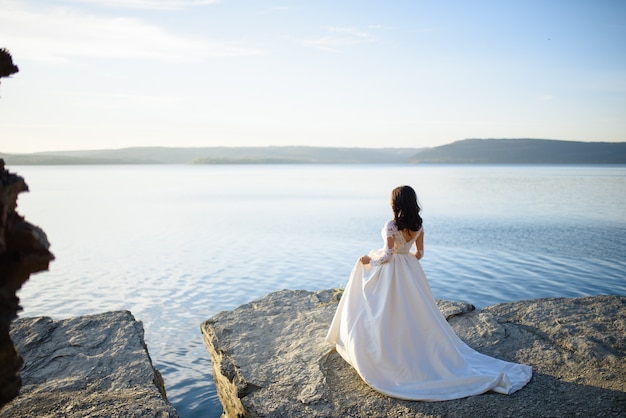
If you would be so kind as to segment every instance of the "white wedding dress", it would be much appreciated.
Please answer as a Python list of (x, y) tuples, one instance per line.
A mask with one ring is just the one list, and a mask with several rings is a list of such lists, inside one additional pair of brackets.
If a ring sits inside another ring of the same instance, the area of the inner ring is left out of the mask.
[[(508, 362), (481, 354), (466, 345), (455, 333), (439, 310), (419, 261), (410, 251), (422, 228), (409, 243), (391, 220), (382, 228), (384, 247), (369, 254), (372, 259), (370, 264), (365, 265), (357, 261), (339, 304), (326, 338), (329, 343), (336, 344), (336, 350), (372, 388), (389, 396), (406, 400), (439, 401), (461, 398), (491, 391), (509, 394), (521, 389), (532, 377), (532, 370), (530, 366)], [(395, 240), (394, 249), (385, 249), (388, 235)]]

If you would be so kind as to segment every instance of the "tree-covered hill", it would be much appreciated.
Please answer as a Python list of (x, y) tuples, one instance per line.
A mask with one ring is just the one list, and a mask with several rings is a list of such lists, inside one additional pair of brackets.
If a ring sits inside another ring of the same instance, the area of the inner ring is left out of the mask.
[(413, 163), (486, 164), (626, 164), (626, 142), (615, 143), (601, 142), (585, 142), (533, 139), (468, 139), (437, 147), (428, 149), (418, 153), (409, 160)]
[(626, 142), (615, 143), (601, 142), (584, 142), (532, 139), (468, 139), (433, 148), (363, 148), (296, 146), (177, 148), (173, 147), (142, 147), (102, 150), (40, 152), (29, 154), (0, 154), (8, 165), (20, 165), (129, 164), (417, 164), (430, 163), (459, 164), (626, 164)]

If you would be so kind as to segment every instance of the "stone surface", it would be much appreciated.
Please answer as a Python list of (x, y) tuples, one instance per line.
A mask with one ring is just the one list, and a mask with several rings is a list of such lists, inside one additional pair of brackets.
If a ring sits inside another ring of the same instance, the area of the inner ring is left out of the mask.
[(0, 407), (15, 397), (20, 389), (21, 381), (18, 373), (23, 361), (19, 356), (10, 337), (9, 331), (11, 323), (16, 317), (19, 310), (19, 300), (16, 293), (29, 278), (32, 273), (47, 270), (49, 263), (55, 258), (49, 250), (49, 244), (45, 233), (39, 228), (27, 222), (16, 211), (18, 194), (29, 190), (23, 178), (12, 173), (5, 169), (4, 161), (0, 159)]
[(219, 313), (203, 323), (201, 329), (212, 359), (215, 382), (227, 417), (498, 417), (517, 417), (626, 416), (626, 296), (602, 296), (568, 299), (543, 299), (495, 305), (478, 311), (468, 304), (438, 301), (440, 308), (460, 337), (480, 352), (506, 360), (530, 364), (535, 372), (528, 386), (511, 395), (491, 393), (446, 402), (410, 402), (387, 397), (371, 389), (324, 339), (336, 307), (336, 295), (330, 290), (315, 292), (282, 290), (233, 310)]
[(24, 358), (24, 366), (21, 372), (23, 386), (18, 397), (6, 405), (0, 412), (3, 417), (178, 417), (177, 413), (167, 400), (163, 380), (152, 364), (144, 339), (143, 326), (127, 311), (117, 311), (56, 321), (46, 317), (25, 318), (14, 321), (10, 332), (18, 349)]

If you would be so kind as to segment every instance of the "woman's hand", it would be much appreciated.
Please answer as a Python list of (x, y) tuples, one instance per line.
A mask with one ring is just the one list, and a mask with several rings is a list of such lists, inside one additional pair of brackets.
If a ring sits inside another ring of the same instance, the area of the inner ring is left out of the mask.
[(360, 258), (360, 262), (365, 265), (369, 264), (371, 260), (371, 258), (369, 256), (365, 255)]

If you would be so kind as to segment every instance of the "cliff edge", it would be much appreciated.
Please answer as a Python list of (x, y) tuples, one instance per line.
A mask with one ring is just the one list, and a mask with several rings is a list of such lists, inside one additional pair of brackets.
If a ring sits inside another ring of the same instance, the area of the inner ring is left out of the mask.
[(54, 321), (48, 317), (20, 318), (12, 324), (11, 335), (19, 351), (24, 358), (24, 366), (21, 372), (23, 384), (20, 394), (0, 411), (1, 417), (65, 417), (69, 418), (100, 417), (144, 417), (177, 418), (177, 413), (167, 400), (163, 380), (159, 372), (154, 368), (145, 343), (143, 327), (129, 311), (115, 311)]
[(626, 296), (601, 296), (577, 298), (551, 298), (500, 304), (476, 311), (469, 304), (438, 301), (440, 308), (458, 335), (468, 344), (482, 353), (503, 359), (532, 365), (534, 373), (531, 383), (511, 396), (492, 393), (445, 402), (410, 402), (387, 397), (371, 389), (324, 339), (336, 307), (337, 295), (330, 290), (316, 292), (282, 290), (231, 311), (220, 312), (200, 325), (212, 360), (214, 378), (226, 417), (330, 417), (402, 416), (421, 417), (548, 416), (553, 417), (586, 416), (623, 416), (626, 410)]

